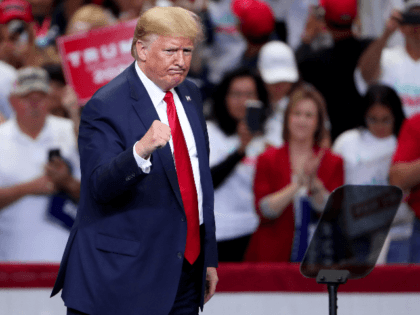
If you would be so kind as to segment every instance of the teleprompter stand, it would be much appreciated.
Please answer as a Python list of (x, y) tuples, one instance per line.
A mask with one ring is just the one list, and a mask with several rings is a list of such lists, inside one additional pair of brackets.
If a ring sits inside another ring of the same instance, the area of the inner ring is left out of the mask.
[(403, 196), (401, 189), (395, 186), (359, 185), (346, 185), (338, 188), (329, 196), (328, 200), (300, 266), (300, 271), (305, 277), (316, 278), (317, 283), (327, 285), (329, 297), (329, 315), (337, 315), (337, 292), (339, 285), (346, 283), (348, 279), (357, 279), (365, 277), (373, 270)]
[(320, 270), (316, 279), (317, 283), (322, 284), (327, 284), (328, 291), (329, 297), (329, 315), (337, 315), (337, 295), (338, 285), (346, 283), (350, 273), (348, 270)]

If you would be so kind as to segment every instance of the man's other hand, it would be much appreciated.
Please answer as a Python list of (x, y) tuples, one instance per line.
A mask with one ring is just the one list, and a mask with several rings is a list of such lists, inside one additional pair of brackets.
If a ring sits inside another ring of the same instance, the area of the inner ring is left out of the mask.
[(52, 194), (56, 192), (56, 188), (54, 184), (51, 180), (47, 175), (43, 175), (43, 176), (37, 178), (25, 184), (24, 184), (27, 188), (27, 194), (40, 195), (47, 195)]
[(157, 149), (162, 147), (166, 145), (170, 139), (171, 135), (171, 131), (169, 126), (165, 124), (158, 120), (155, 120), (149, 129), (146, 133), (137, 143), (135, 149), (138, 155), (144, 159), (148, 159), (153, 152)]
[(216, 268), (212, 267), (208, 267), (207, 269), (206, 280), (206, 286), (204, 300), (204, 304), (208, 302), (212, 297), (215, 293), (216, 287), (218, 280), (217, 272)]

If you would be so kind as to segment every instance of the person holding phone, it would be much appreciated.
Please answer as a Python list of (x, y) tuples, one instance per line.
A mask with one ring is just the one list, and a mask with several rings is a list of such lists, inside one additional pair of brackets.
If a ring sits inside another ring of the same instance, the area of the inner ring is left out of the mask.
[(246, 261), (283, 262), (292, 261), (292, 247), (294, 247), (296, 209), (294, 200), (304, 191), (309, 197), (310, 206), (318, 212), (322, 211), (329, 195), (334, 189), (342, 185), (344, 181), (343, 160), (326, 148), (321, 147), (322, 142), (328, 132), (325, 127), (326, 115), (325, 101), (321, 95), (312, 85), (305, 83), (300, 83), (294, 89), (289, 98), (289, 102), (285, 112), (283, 134), (284, 144), (279, 148), (270, 148), (258, 157), (253, 188), (257, 212), (261, 220), (258, 228), (251, 238), (245, 257)]
[(215, 204), (216, 238), (218, 246), (219, 261), (241, 261), (251, 236), (258, 225), (258, 218), (254, 209), (252, 187), (256, 158), (264, 150), (265, 144), (261, 131), (264, 118), (259, 119), (268, 108), (268, 96), (261, 79), (246, 69), (241, 69), (225, 75), (213, 96), (213, 110), (212, 117), (207, 123), (210, 142), (210, 164), (215, 192)]
[(69, 234), (68, 228), (64, 227), (59, 221), (59, 216), (50, 215), (51, 202), (56, 194), (60, 192), (64, 193), (77, 202), (80, 190), (80, 171), (79, 156), (72, 122), (67, 119), (56, 117), (48, 114), (48, 107), (50, 88), (48, 82), (48, 73), (41, 68), (28, 67), (18, 70), (17, 79), (13, 87), (10, 98), (15, 114), (0, 126), (0, 261), (60, 262)]
[[(387, 85), (395, 89), (402, 101), (404, 112), (407, 118), (411, 117), (415, 114), (420, 112), (420, 68), (419, 64), (420, 56), (420, 0), (408, 0), (405, 4), (403, 11), (394, 10), (391, 14), (386, 23), (383, 34), (371, 44), (361, 56), (358, 62), (358, 66), (355, 72), (355, 81), (357, 89), (361, 94), (365, 94), (369, 86), (376, 83)], [(393, 47), (386, 47), (391, 36), (399, 29), (405, 38), (405, 45), (397, 45)]]

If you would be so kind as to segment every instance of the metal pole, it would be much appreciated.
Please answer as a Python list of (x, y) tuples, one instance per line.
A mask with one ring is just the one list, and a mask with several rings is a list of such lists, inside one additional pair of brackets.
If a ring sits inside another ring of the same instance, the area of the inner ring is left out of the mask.
[(337, 294), (338, 284), (334, 284), (328, 283), (327, 286), (328, 286), (329, 300), (329, 315), (337, 315)]

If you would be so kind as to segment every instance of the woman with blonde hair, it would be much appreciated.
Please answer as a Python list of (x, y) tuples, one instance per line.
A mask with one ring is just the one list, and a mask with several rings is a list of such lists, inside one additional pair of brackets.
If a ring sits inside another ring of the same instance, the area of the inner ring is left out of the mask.
[(291, 261), (292, 249), (295, 236), (295, 224), (296, 198), (302, 194), (306, 194), (312, 209), (321, 212), (331, 191), (343, 184), (343, 162), (341, 158), (322, 146), (323, 141), (327, 138), (328, 132), (325, 127), (327, 119), (324, 97), (312, 86), (306, 83), (300, 83), (295, 87), (290, 96), (288, 105), (285, 112), (283, 135), (284, 145), (278, 148), (271, 148), (266, 151), (258, 158), (254, 183), (255, 206), (260, 217), (260, 225), (252, 237), (246, 255), (246, 261)]

